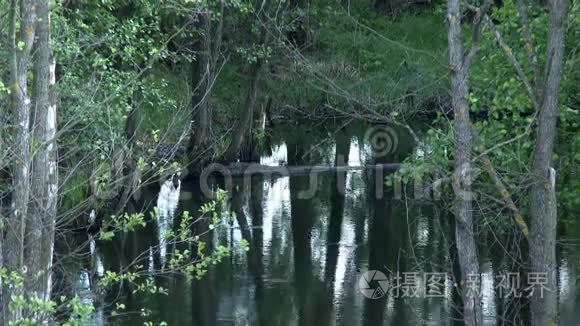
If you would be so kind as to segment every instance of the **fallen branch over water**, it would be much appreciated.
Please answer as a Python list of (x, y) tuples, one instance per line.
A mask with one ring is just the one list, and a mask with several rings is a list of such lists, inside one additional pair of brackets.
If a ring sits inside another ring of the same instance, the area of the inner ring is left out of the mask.
[(201, 176), (207, 176), (215, 174), (234, 177), (239, 176), (264, 175), (278, 176), (280, 177), (291, 176), (326, 173), (367, 170), (371, 169), (392, 170), (396, 170), (401, 167), (401, 163), (395, 163), (373, 164), (357, 166), (337, 166), (323, 165), (301, 166), (272, 166), (253, 163), (233, 163), (228, 165), (216, 164), (212, 164), (208, 166), (202, 171)]

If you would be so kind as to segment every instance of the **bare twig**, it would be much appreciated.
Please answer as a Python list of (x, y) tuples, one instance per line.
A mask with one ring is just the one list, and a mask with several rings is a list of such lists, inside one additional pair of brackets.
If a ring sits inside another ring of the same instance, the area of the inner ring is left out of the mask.
[(467, 68), (471, 65), (473, 58), (477, 52), (479, 40), (481, 33), (482, 25), (481, 27), (482, 18), (487, 15), (487, 13), (491, 7), (493, 1), (489, 0), (485, 0), (485, 1), (481, 7), (476, 9), (477, 14), (473, 21), (471, 47), (469, 53), (465, 57), (463, 62), (463, 66)]
[(489, 26), (493, 33), (499, 45), (503, 50), (506, 56), (510, 62), (513, 66), (519, 78), (525, 87), (533, 107), (537, 110), (538, 106), (537, 96), (532, 87), (530, 82), (525, 73), (521, 65), (513, 53), (511, 49), (505, 41), (501, 33), (487, 14), (484, 18), (485, 23)]
[(528, 17), (526, 11), (525, 5), (523, 0), (516, 0), (516, 4), (519, 15), (520, 21), (522, 28), (523, 39), (525, 43), (525, 48), (528, 56), (528, 60), (532, 67), (534, 75), (534, 82), (538, 98), (541, 98), (542, 90), (542, 82), (541, 71), (538, 62), (537, 54), (535, 50), (533, 45), (532, 36), (530, 30)]

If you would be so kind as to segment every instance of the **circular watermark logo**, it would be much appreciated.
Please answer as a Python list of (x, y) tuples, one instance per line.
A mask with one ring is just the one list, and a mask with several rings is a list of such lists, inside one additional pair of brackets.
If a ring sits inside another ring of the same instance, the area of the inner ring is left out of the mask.
[(397, 149), (398, 145), (398, 137), (396, 132), (393, 128), (383, 125), (378, 126), (373, 126), (367, 130), (364, 136), (365, 143), (370, 144), (372, 151), (372, 155), (375, 157), (379, 157), (394, 153)]
[(375, 270), (369, 270), (361, 275), (359, 279), (359, 288), (362, 294), (366, 297), (370, 299), (379, 299), (383, 297), (386, 293), (388, 289), (389, 283), (387, 276), (383, 273), (379, 271)]

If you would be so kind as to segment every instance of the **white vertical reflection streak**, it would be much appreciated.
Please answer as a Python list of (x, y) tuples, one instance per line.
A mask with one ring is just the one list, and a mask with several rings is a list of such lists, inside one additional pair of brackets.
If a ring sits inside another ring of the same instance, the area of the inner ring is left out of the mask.
[[(339, 244), (339, 250), (334, 280), (334, 298), (333, 302), (338, 302), (343, 295), (343, 287), (347, 273), (349, 261), (353, 259), (354, 250), (356, 249), (355, 238), (355, 226), (352, 220), (353, 213), (352, 208), (353, 194), (352, 196), (353, 186), (353, 177), (352, 173), (347, 173), (345, 183), (345, 187), (344, 210), (341, 228), (341, 236)], [(349, 156), (346, 161), (348, 166), (355, 166), (361, 164), (361, 157), (358, 144), (355, 138), (352, 138), (350, 142)]]
[(496, 315), (495, 293), (494, 284), (494, 270), (493, 266), (491, 262), (487, 262), (482, 264), (481, 271), (481, 296), (483, 308), (484, 325), (494, 325), (496, 321), (495, 315)]
[(157, 220), (160, 257), (161, 267), (164, 268), (167, 260), (167, 246), (166, 233), (172, 230), (173, 225), (174, 215), (178, 205), (180, 189), (181, 185), (179, 181), (177, 187), (174, 187), (172, 178), (171, 178), (162, 184), (158, 197), (156, 206), (158, 210), (159, 215)]

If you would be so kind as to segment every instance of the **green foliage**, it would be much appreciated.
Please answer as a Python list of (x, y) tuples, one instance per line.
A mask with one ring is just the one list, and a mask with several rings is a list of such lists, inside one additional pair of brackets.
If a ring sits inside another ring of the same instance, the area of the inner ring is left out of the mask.
[(62, 124), (75, 123), (75, 130), (82, 130), (81, 134), (77, 132), (66, 134), (62, 145), (81, 146), (86, 150), (93, 150), (105, 157), (112, 151), (111, 144), (123, 142), (124, 125), (128, 114), (140, 100), (150, 105), (168, 109), (176, 106), (174, 100), (164, 97), (162, 91), (168, 85), (162, 80), (143, 78), (143, 69), (150, 69), (151, 62), (168, 57), (165, 44), (169, 36), (160, 29), (161, 24), (160, 17), (161, 5), (155, 1), (81, 1), (72, 6), (61, 6), (54, 10), (53, 28), (55, 56), (59, 59), (62, 73), (59, 82), (59, 98), (61, 102), (59, 119)]
[[(495, 149), (489, 154), (495, 169), (500, 175), (522, 213), (526, 215), (531, 158), (535, 142), (535, 111), (525, 88), (505, 53), (506, 49), (500, 48), (490, 28), (484, 27), (477, 56), (474, 60), (470, 75), (470, 89), (469, 100), (472, 112), (478, 114), (473, 123), (475, 128), (474, 146)], [(574, 171), (580, 162), (580, 156), (572, 153), (578, 153), (580, 141), (577, 134), (578, 124), (578, 110), (571, 107), (575, 100), (578, 82), (576, 50), (578, 3), (573, 2), (568, 18), (563, 76), (560, 95), (559, 124), (557, 130), (557, 144), (553, 164), (558, 173), (557, 196), (561, 214), (571, 214), (569, 208), (580, 207), (577, 193), (578, 183), (570, 171)], [(448, 162), (453, 159), (453, 122), (440, 115), (426, 134), (422, 151), (407, 160), (406, 165), (387, 182), (392, 183), (397, 178), (407, 182), (432, 174), (452, 177)], [(494, 9), (492, 15), (506, 43), (523, 68), (529, 81), (534, 81), (532, 66), (528, 60), (517, 11), (514, 1), (505, 1), (503, 7)], [(545, 6), (534, 5), (527, 7), (535, 50), (539, 57), (540, 67), (544, 66), (547, 31), (547, 12)], [(489, 209), (504, 209), (495, 202), (486, 199), (500, 197), (487, 174), (474, 172), (474, 190), (485, 195), (477, 198), (487, 202), (479, 204)], [(498, 219), (487, 210), (480, 222), (491, 223), (500, 230), (508, 230), (510, 219)], [(483, 169), (481, 159), (472, 162), (475, 171)], [(474, 150), (472, 157), (477, 158), (479, 151)], [(453, 191), (448, 185), (447, 190)]]
[[(183, 275), (189, 279), (201, 279), (211, 266), (219, 263), (230, 254), (230, 248), (219, 244), (210, 250), (204, 239), (205, 234), (212, 231), (216, 228), (225, 226), (224, 220), (232, 218), (225, 208), (228, 197), (226, 192), (218, 189), (216, 193), (216, 199), (202, 205), (199, 212), (200, 216), (195, 219), (189, 211), (184, 211), (181, 216), (180, 222), (175, 231), (170, 229), (166, 233), (161, 235), (162, 240), (167, 246), (174, 247), (169, 256), (167, 267), (163, 272)], [(157, 271), (152, 271), (137, 263), (134, 263), (122, 270), (107, 270), (98, 282), (98, 286), (106, 289), (120, 283), (131, 284), (133, 294), (140, 293), (150, 295), (169, 295), (168, 290), (157, 284), (156, 275)], [(129, 232), (138, 232), (149, 223), (159, 220), (160, 216), (159, 209), (154, 209), (147, 219), (144, 214), (124, 214), (117, 217), (113, 216), (109, 224), (105, 225), (99, 232), (99, 240), (104, 241), (110, 241), (119, 236), (124, 236)], [(199, 233), (194, 233), (194, 226), (204, 222), (208, 222), (207, 228)], [(113, 311), (111, 316), (117, 316), (125, 309), (124, 305), (118, 305)], [(149, 316), (148, 310), (145, 306), (141, 312), (144, 317)], [(247, 243), (241, 241), (240, 245), (243, 249), (248, 247)]]
[[(502, 159), (495, 162), (497, 170), (511, 172), (504, 175), (506, 183), (516, 187), (525, 183), (534, 144), (533, 116), (534, 110), (524, 86), (505, 54), (505, 49), (500, 49), (490, 29), (484, 29), (478, 56), (475, 60), (471, 76), (472, 86), (470, 101), (473, 111), (487, 110), (488, 118), (475, 124), (480, 134), (480, 140), (487, 148), (523, 134), (527, 136), (511, 144), (499, 148), (491, 154), (495, 157)], [(578, 110), (570, 108), (576, 95), (579, 78), (576, 72), (577, 60), (575, 54), (579, 5), (575, 0), (571, 5), (568, 17), (563, 74), (560, 93), (559, 126), (557, 130), (558, 144), (556, 157), (563, 156), (567, 158), (555, 160), (555, 169), (564, 173), (558, 173), (558, 183), (562, 185), (558, 192), (559, 204), (566, 206), (574, 203), (575, 192), (572, 180), (567, 177), (567, 171), (571, 171), (580, 161), (574, 155), (561, 155), (565, 153), (576, 153), (579, 149), (577, 140)], [(494, 9), (493, 18), (500, 22), (497, 26), (510, 48), (510, 52), (517, 58), (524, 70), (529, 81), (534, 82), (532, 66), (527, 57), (526, 45), (522, 39), (522, 29), (514, 2), (510, 0), (505, 2), (503, 7)], [(532, 5), (527, 7), (534, 47), (539, 59), (541, 69), (546, 61), (545, 55), (547, 39), (547, 11), (544, 6)]]
[[(129, 154), (140, 170), (150, 169), (157, 173), (180, 171), (185, 164), (160, 162), (153, 158), (159, 145), (176, 142), (191, 123), (192, 64), (198, 59), (194, 46), (202, 33), (192, 14), (200, 10), (209, 11), (213, 33), (220, 18), (224, 19), (224, 37), (211, 97), (215, 153), (222, 154), (229, 145), (229, 133), (244, 107), (249, 87), (247, 68), (260, 60), (269, 63), (262, 76), (257, 108), (272, 97), (278, 106), (290, 106), (310, 109), (325, 105), (347, 111), (354, 107), (389, 112), (388, 118), (407, 118), (446, 88), (448, 70), (446, 54), (447, 45), (443, 7), (414, 13), (408, 12), (393, 20), (375, 13), (367, 3), (357, 2), (347, 11), (334, 0), (314, 1), (308, 10), (299, 9), (279, 15), (269, 13), (271, 20), (260, 21), (251, 1), (227, 0), (225, 17), (220, 17), (220, 1), (170, 0), (80, 0), (55, 2), (52, 15), (54, 52), (58, 66), (59, 145), (65, 158), (60, 164), (68, 168), (89, 157), (91, 169), (80, 170), (65, 179), (62, 206), (68, 209), (85, 200), (89, 193), (88, 174), (96, 176), (96, 192), (106, 192), (115, 181), (109, 160), (113, 153), (126, 144), (125, 127), (129, 113), (139, 110), (137, 138)], [(533, 109), (522, 83), (489, 30), (485, 27), (471, 73), (469, 101), (473, 112), (488, 115), (474, 123), (478, 135), (475, 143), (489, 148), (520, 135), (526, 135), (491, 152), (494, 164), (520, 205), (526, 206), (530, 156), (534, 146)], [(558, 133), (558, 146), (554, 160), (558, 175), (558, 199), (562, 207), (578, 207), (576, 168), (580, 160), (580, 137), (578, 133), (577, 86), (580, 81), (576, 56), (580, 4), (572, 0), (569, 17)], [(230, 248), (206, 242), (204, 234), (222, 226), (224, 220), (233, 218), (224, 208), (226, 194), (219, 190), (216, 200), (203, 204), (199, 213), (183, 212), (177, 227), (162, 234), (163, 242), (175, 246), (168, 258), (169, 271), (193, 279), (202, 278), (212, 266), (230, 255)], [(423, 143), (398, 173), (388, 178), (387, 183), (449, 176), (449, 164), (453, 159), (452, 122), (440, 114), (423, 138)], [(67, 325), (85, 325), (93, 308), (75, 296), (47, 302), (15, 291), (10, 306), (25, 309), (27, 317), (13, 323), (35, 324), (34, 314), (51, 314), (63, 307), (70, 313)], [(521, 62), (528, 79), (533, 80), (533, 73), (527, 59), (516, 8), (512, 0), (506, 0), (502, 8), (494, 8), (492, 15), (515, 57)], [(108, 270), (97, 284), (104, 289), (121, 284), (130, 284), (134, 292), (168, 296), (167, 290), (157, 284), (153, 273), (136, 263), (122, 270)], [(159, 219), (160, 213), (154, 210), (150, 215), (126, 213), (109, 218), (97, 235), (98, 241), (111, 242), (132, 232), (142, 232), (147, 225)], [(545, 62), (547, 16), (545, 6), (533, 5), (528, 8), (534, 43), (541, 63)], [(287, 36), (295, 32), (307, 32), (313, 43), (298, 52)], [(21, 275), (0, 269), (1, 281), (21, 291), (23, 282)], [(497, 195), (484, 174), (475, 179), (477, 188), (492, 196)], [(7, 107), (10, 91), (6, 80), (0, 83), (0, 106)], [(266, 145), (267, 131), (253, 131), (254, 139), (260, 148)], [(288, 131), (296, 142), (309, 140), (317, 130), (298, 136), (292, 127)], [(0, 75), (7, 76), (5, 47), (1, 47)], [(270, 42), (261, 44), (262, 26), (267, 26)], [(127, 308), (117, 303), (112, 315), (118, 315)], [(238, 243), (243, 250), (250, 250), (246, 240)], [(1, 138), (5, 135), (11, 127), (3, 125)], [(205, 227), (200, 233), (197, 226), (203, 223)], [(146, 306), (141, 315), (150, 315)]]
[[(268, 86), (282, 101), (299, 107), (310, 108), (326, 104), (332, 107), (340, 108), (354, 103), (377, 110), (384, 109), (392, 110), (398, 106), (411, 104), (406, 113), (421, 108), (421, 103), (438, 94), (447, 74), (445, 26), (442, 17), (426, 12), (405, 14), (396, 20), (390, 20), (370, 9), (365, 3), (354, 4), (351, 13), (324, 2), (314, 9), (313, 30), (316, 48), (299, 59), (289, 62), (273, 61), (281, 72), (268, 82)], [(405, 100), (406, 96), (412, 97), (416, 104)]]
[[(176, 248), (171, 253), (168, 265), (169, 271), (175, 274), (181, 274), (190, 279), (201, 279), (211, 266), (219, 263), (230, 254), (230, 248), (219, 244), (210, 250), (204, 240), (204, 234), (213, 230), (218, 227), (228, 226), (222, 221), (233, 218), (225, 209), (228, 198), (226, 192), (222, 190), (217, 190), (215, 200), (205, 203), (200, 209), (200, 216), (195, 218), (187, 211), (183, 212), (180, 223), (176, 231), (166, 235), (164, 241), (169, 245), (195, 249), (194, 251)], [(21, 274), (17, 272), (10, 272), (4, 268), (0, 268), (0, 283), (11, 288), (10, 308), (23, 310), (23, 317), (18, 320), (11, 320), (9, 325), (37, 325), (39, 316), (49, 316), (59, 311), (67, 311), (67, 320), (62, 320), (61, 325), (85, 325), (89, 320), (94, 309), (91, 303), (83, 302), (76, 293), (72, 297), (62, 296), (53, 300), (45, 300), (32, 295), (24, 294), (24, 280)], [(120, 270), (106, 270), (103, 276), (98, 279), (97, 286), (105, 290), (120, 284), (131, 284), (133, 294), (162, 295), (166, 296), (170, 294), (167, 289), (157, 284), (156, 276), (158, 271), (152, 271), (135, 262)], [(98, 237), (100, 241), (111, 241), (117, 237), (123, 237), (130, 232), (142, 232), (142, 228), (148, 223), (156, 221), (159, 217), (159, 210), (153, 210), (147, 219), (144, 214), (126, 214), (111, 217), (110, 221), (100, 231)], [(204, 220), (208, 220), (209, 224), (206, 230), (199, 234), (194, 233), (194, 226)], [(118, 302), (111, 313), (111, 317), (117, 316), (126, 309), (125, 305)], [(243, 241), (239, 244), (245, 251), (249, 248), (248, 243)], [(148, 308), (144, 307), (141, 312), (142, 316), (149, 316)]]
[(62, 200), (61, 209), (65, 210), (72, 209), (79, 203), (83, 202), (87, 197), (89, 193), (89, 185), (87, 181), (88, 175), (84, 174), (85, 171), (80, 172), (70, 177), (64, 185), (64, 187), (61, 193), (63, 198)]
[(44, 318), (56, 312), (58, 307), (63, 307), (70, 311), (69, 318), (59, 323), (64, 326), (70, 326), (85, 325), (88, 321), (93, 310), (93, 305), (82, 302), (77, 295), (71, 298), (63, 296), (55, 300), (47, 300), (39, 298), (35, 295), (23, 295), (24, 280), (20, 272), (10, 272), (3, 266), (0, 270), (0, 283), (7, 288), (11, 289), (9, 309), (17, 309), (22, 311), (22, 317), (17, 320), (12, 320), (8, 321), (8, 325), (17, 325), (22, 326), (35, 325), (39, 325), (41, 320), (40, 318)]

